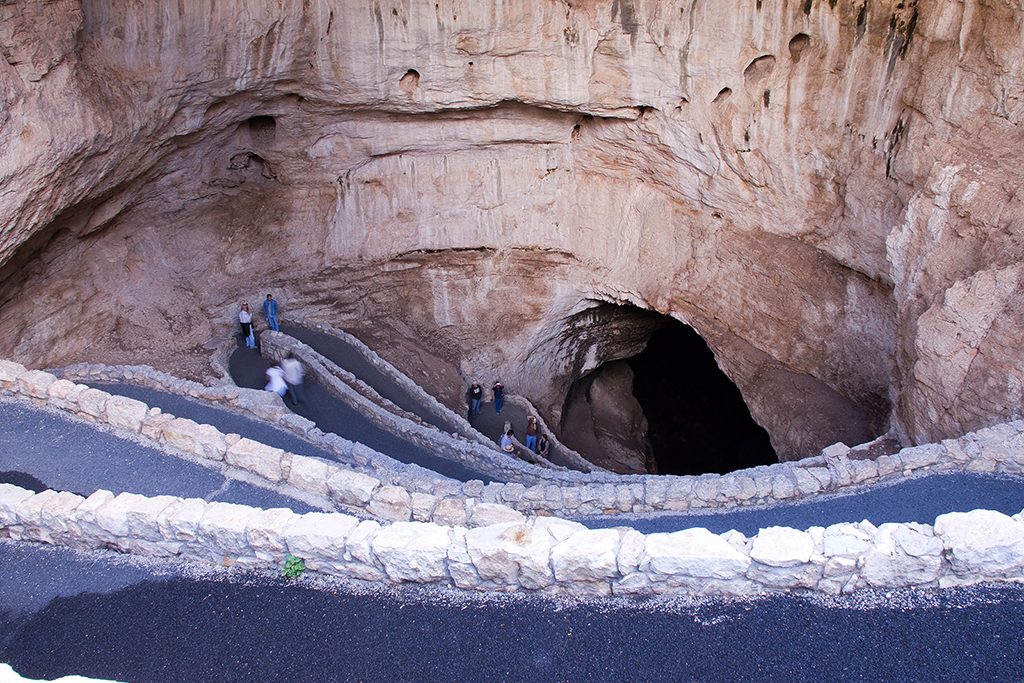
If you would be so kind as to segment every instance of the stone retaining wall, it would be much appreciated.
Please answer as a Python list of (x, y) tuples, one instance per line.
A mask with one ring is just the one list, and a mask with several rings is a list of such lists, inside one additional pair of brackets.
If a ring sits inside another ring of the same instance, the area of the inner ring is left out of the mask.
[[(447, 408), (406, 375), (400, 371), (351, 334), (327, 325), (299, 320), (288, 320), (287, 322), (296, 326), (313, 328), (324, 334), (336, 337), (362, 356), (365, 361), (409, 392), (417, 395), (430, 406), (433, 413), (446, 421), (458, 425), (458, 432), (466, 436), (475, 435), (479, 443), (492, 447), (494, 442), (475, 430), (466, 419)], [(575, 451), (562, 444), (552, 430), (547, 426), (539, 412), (526, 398), (515, 394), (505, 393), (505, 404), (517, 405), (525, 410), (527, 414), (536, 416), (542, 431), (548, 434), (551, 452), (559, 454), (563, 460), (570, 463), (573, 469), (583, 472), (609, 472), (588, 461)], [(265, 338), (276, 346), (280, 338), (297, 340), (281, 333), (272, 333)], [(543, 460), (542, 465), (554, 469), (564, 469)], [(276, 349), (271, 349), (270, 353), (277, 359), (281, 357)], [(323, 357), (310, 347), (303, 345), (319, 358)], [(263, 348), (264, 355), (268, 355), (267, 348)], [(261, 333), (261, 342), (265, 339)]]
[[(536, 470), (547, 474), (548, 480), (528, 487), (521, 483), (456, 482), (420, 468), (411, 468), (368, 448), (316, 429), (312, 422), (290, 412), (274, 394), (227, 385), (206, 387), (139, 366), (116, 368), (81, 364), (61, 371), (64, 376), (103, 380), (122, 379), (246, 410), (263, 419), (277, 423), (334, 452), (343, 460), (342, 467), (284, 453), (298, 473), (295, 485), (319, 496), (331, 490), (327, 481), (330, 477), (360, 479), (362, 489), (399, 487), (422, 506), (444, 502), (445, 508), (463, 506), (469, 515), (475, 503), (500, 504), (527, 514), (547, 513), (567, 517), (583, 515), (726, 508), (791, 501), (824, 492), (896, 479), (921, 470), (955, 470), (1018, 474), (1024, 472), (1024, 420), (1003, 424), (938, 443), (903, 449), (899, 453), (870, 460), (849, 459), (858, 452), (838, 443), (814, 458), (736, 471), (725, 475), (676, 476), (624, 475)], [(20, 365), (0, 360), (0, 385), (6, 393), (18, 394), (94, 420), (110, 421), (102, 407), (109, 395), (70, 382), (41, 371), (27, 371)], [(212, 428), (163, 414), (146, 416), (138, 434), (198, 454), (226, 452), (226, 437)], [(116, 396), (113, 407), (128, 400)], [(184, 429), (190, 434), (177, 436)]]
[[(567, 501), (566, 491), (584, 495), (602, 484), (564, 489), (558, 486), (488, 485), (424, 479), (417, 484), (434, 486), (431, 493), (385, 483), (366, 474), (286, 452), (160, 412), (130, 398), (117, 396), (0, 360), (0, 387), (4, 392), (73, 413), (195, 455), (258, 474), (270, 482), (285, 482), (375, 518), (321, 512), (299, 515), (287, 509), (262, 510), (220, 502), (98, 491), (86, 498), (68, 492), (44, 491), (38, 495), (11, 485), (0, 485), (0, 532), (13, 538), (85, 548), (107, 548), (151, 556), (177, 556), (224, 564), (280, 566), (288, 553), (303, 558), (313, 571), (363, 580), (447, 584), (474, 590), (527, 590), (588, 596), (686, 593), (734, 595), (801, 589), (840, 594), (866, 587), (949, 586), (997, 580), (1024, 581), (1024, 518), (983, 510), (939, 516), (934, 525), (847, 523), (801, 530), (773, 526), (748, 539), (736, 530), (718, 536), (702, 528), (645, 535), (627, 527), (591, 530), (573, 521), (547, 516), (528, 517), (503, 501), (537, 512)], [(1016, 422), (871, 461), (850, 461), (849, 482), (931, 467), (1020, 473), (1024, 459), (1024, 423)], [(713, 502), (702, 477), (646, 477), (642, 495), (687, 490), (693, 501), (661, 496), (662, 509), (696, 508), (695, 501)], [(829, 453), (816, 468), (830, 473), (839, 471), (844, 456)], [(596, 510), (619, 500), (578, 499), (574, 510)], [(632, 490), (627, 485), (610, 487), (609, 496)], [(742, 501), (751, 488), (739, 487), (736, 499)], [(521, 489), (506, 498), (511, 486)], [(660, 491), (654, 483), (668, 480)]]
[(295, 513), (288, 509), (262, 510), (234, 504), (164, 496), (151, 497), (100, 490), (87, 497), (49, 490), (36, 494), (9, 484), (0, 484), (0, 532), (16, 540), (31, 540), (86, 550), (105, 548), (145, 556), (178, 557), (230, 566), (283, 567), (288, 554), (302, 558), (310, 571), (347, 578), (392, 583), (438, 584), (479, 591), (523, 590), (582, 596), (646, 596), (680, 593), (738, 596), (799, 589), (840, 595), (864, 588), (891, 589), (912, 586), (945, 587), (991, 581), (1024, 581), (1024, 513), (1012, 516), (985, 510), (940, 515), (934, 525), (850, 523), (800, 530), (778, 526), (762, 530), (751, 539), (734, 530), (718, 536), (702, 528), (645, 535), (628, 528), (590, 530), (577, 523), (553, 517), (521, 518), (475, 528), (410, 521), (387, 525), (339, 513)]

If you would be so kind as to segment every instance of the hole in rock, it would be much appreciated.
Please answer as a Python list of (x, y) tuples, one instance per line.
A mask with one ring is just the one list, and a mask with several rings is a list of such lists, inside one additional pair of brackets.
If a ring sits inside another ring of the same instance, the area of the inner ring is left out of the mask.
[(732, 92), (731, 88), (725, 87), (718, 93), (712, 102), (714, 104), (718, 104), (724, 102), (731, 96)]
[(711, 350), (695, 330), (667, 316), (629, 306), (604, 305), (588, 311), (584, 319), (570, 321), (565, 332), (577, 341), (582, 355), (597, 361), (597, 367), (580, 376), (568, 389), (561, 418), (559, 439), (595, 464), (621, 474), (641, 473), (682, 474), (721, 473), (778, 461), (766, 431), (754, 422), (738, 389), (719, 368)]
[(795, 63), (800, 61), (802, 53), (809, 44), (810, 42), (810, 37), (804, 33), (797, 33), (791, 40), (789, 44), (789, 50), (791, 58)]
[(747, 85), (755, 85), (763, 79), (770, 75), (773, 70), (776, 61), (774, 55), (763, 55), (751, 61), (744, 71), (744, 78)]
[(264, 145), (273, 143), (276, 137), (276, 119), (272, 116), (260, 115), (249, 118), (247, 122), (250, 137), (254, 143)]
[(770, 442), (768, 433), (754, 421), (738, 389), (719, 367), (710, 348), (693, 328), (673, 319), (665, 327), (654, 332), (644, 351), (626, 361), (634, 373), (633, 393), (648, 420), (648, 437), (660, 473), (681, 475), (713, 472), (722, 474), (736, 470), (778, 462), (778, 458)]
[(409, 69), (400, 79), (399, 86), (402, 91), (406, 96), (411, 98), (419, 86), (420, 76), (419, 72), (413, 69)]

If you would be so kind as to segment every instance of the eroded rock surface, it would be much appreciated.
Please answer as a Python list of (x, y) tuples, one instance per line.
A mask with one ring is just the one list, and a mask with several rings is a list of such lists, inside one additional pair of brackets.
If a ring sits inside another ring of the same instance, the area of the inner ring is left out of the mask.
[(618, 338), (570, 335), (573, 324), (600, 304), (629, 304), (687, 322), (705, 338), (783, 460), (804, 457), (833, 442), (859, 443), (894, 429), (907, 444), (937, 440), (1020, 415), (1023, 392), (1019, 124), (1024, 115), (1020, 8), (1006, 2), (859, 2), (639, 3), (634, 0), (482, 2), (152, 2), (144, 13), (125, 0), (4, 3), (0, 36), (0, 217), (0, 355), (40, 368), (84, 360), (146, 363), (199, 377), (209, 373), (204, 344), (235, 329), (238, 302), (276, 293), (284, 313), (329, 322), (358, 334), (454, 407), (462, 401), (461, 376), (501, 377), (558, 425), (568, 388), (587, 371), (625, 357)]

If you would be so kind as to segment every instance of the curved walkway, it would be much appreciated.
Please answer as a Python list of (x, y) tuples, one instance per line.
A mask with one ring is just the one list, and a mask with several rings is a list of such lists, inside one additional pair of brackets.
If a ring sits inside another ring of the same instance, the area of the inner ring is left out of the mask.
[(291, 583), (271, 576), (217, 569), (197, 573), (170, 562), (139, 562), (107, 552), (85, 554), (28, 543), (0, 543), (0, 658), (25, 677), (47, 680), (70, 673), (133, 683), (325, 681), (446, 683), (453, 681), (624, 683), (694, 683), (864, 681), (915, 683), (922, 681), (1019, 683), (1024, 651), (1024, 587), (985, 586), (941, 591), (912, 590), (828, 600), (785, 595), (742, 601), (560, 601), (514, 595), (485, 599), (439, 591), (372, 589), (305, 579)]
[[(417, 416), (425, 422), (447, 433), (457, 432), (462, 433), (463, 428), (442, 411), (439, 404), (426, 400), (421, 391), (412, 391), (372, 363), (350, 343), (338, 336), (316, 328), (290, 324), (282, 326), (281, 331), (307, 345), (323, 356), (370, 386), (382, 397), (393, 403), (401, 409)], [(467, 392), (466, 420), (471, 427), (497, 444), (505, 432), (506, 421), (510, 422), (518, 440), (524, 443), (527, 417), (527, 410), (513, 401), (506, 401), (501, 415), (496, 414), (493, 402), (483, 404), (481, 412), (474, 416), (468, 414), (468, 396)], [(552, 447), (547, 460), (558, 466), (574, 469), (572, 463), (564, 457), (559, 448)], [(519, 447), (518, 458), (528, 457), (523, 451), (526, 447)]]
[[(442, 589), (381, 588), (310, 578), (290, 583), (269, 575), (203, 568), (179, 562), (141, 562), (108, 552), (80, 553), (28, 543), (1, 542), (0, 559), (0, 658), (26, 677), (49, 678), (72, 673), (125, 681), (202, 680), (511, 680), (622, 681), (1019, 680), (1019, 664), (1024, 658), (1024, 587), (1006, 586), (868, 593), (841, 599), (814, 599), (784, 594), (758, 600), (704, 601), (698, 599), (565, 601), (526, 596), (472, 597)], [(156, 449), (135, 451), (136, 444), (22, 401), (1, 402), (0, 470), (28, 473), (50, 486), (83, 492), (96, 485), (119, 491), (119, 479), (161, 493), (201, 497), (221, 491), (225, 484)], [(947, 474), (905, 480), (885, 488), (888, 496), (830, 494), (802, 504), (730, 511), (712, 515), (665, 515), (689, 527), (699, 519), (735, 523), (777, 523), (776, 511), (795, 508), (813, 524), (828, 525), (829, 505), (845, 505), (845, 522), (868, 518), (878, 524), (909, 509), (896, 504), (943, 502), (943, 511), (984, 507), (1010, 506), (1008, 512), (1020, 511), (1021, 481), (1007, 476)], [(279, 497), (250, 505), (293, 507), (302, 503)], [(108, 455), (99, 455), (93, 445), (109, 438)], [(186, 469), (163, 473), (164, 458)]]

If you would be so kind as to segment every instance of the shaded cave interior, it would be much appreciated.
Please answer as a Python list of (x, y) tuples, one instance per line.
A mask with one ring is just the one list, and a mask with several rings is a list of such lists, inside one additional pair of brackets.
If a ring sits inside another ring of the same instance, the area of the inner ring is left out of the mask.
[(616, 333), (628, 328), (634, 335), (643, 335), (630, 354), (603, 363), (571, 384), (563, 409), (561, 427), (562, 440), (594, 463), (620, 473), (644, 473), (682, 475), (719, 474), (780, 461), (765, 430), (755, 422), (738, 388), (719, 367), (711, 348), (693, 328), (673, 318), (629, 306), (606, 306), (602, 317), (619, 321), (610, 328)]

